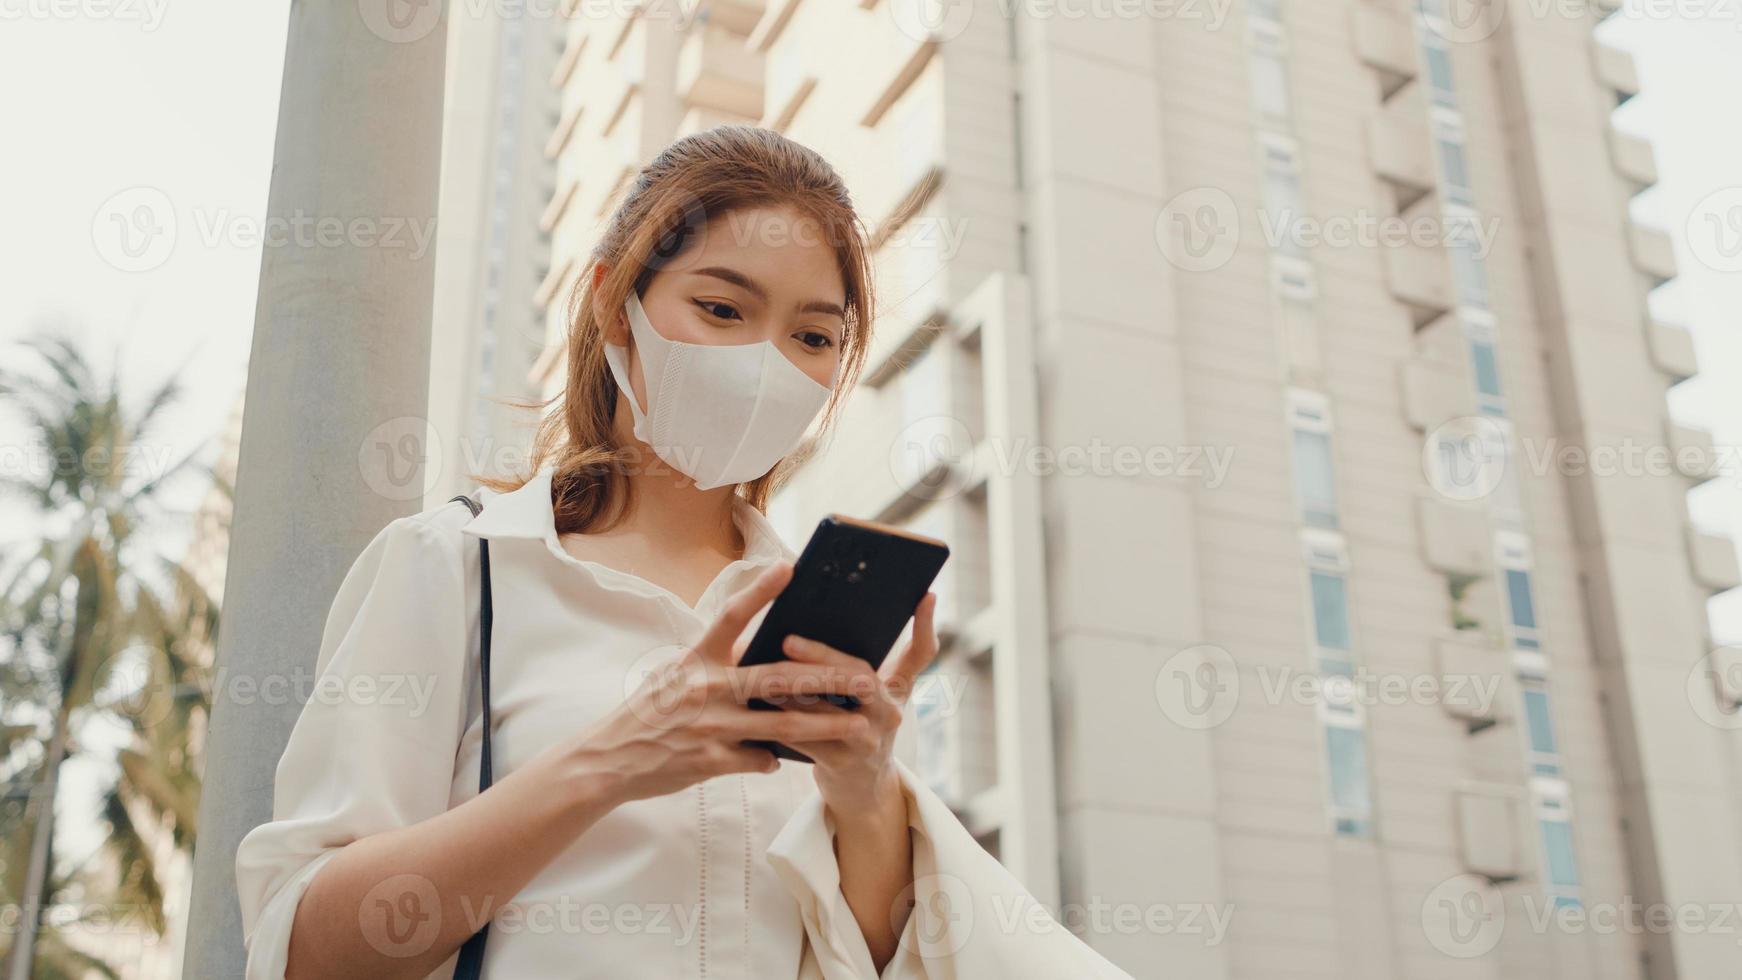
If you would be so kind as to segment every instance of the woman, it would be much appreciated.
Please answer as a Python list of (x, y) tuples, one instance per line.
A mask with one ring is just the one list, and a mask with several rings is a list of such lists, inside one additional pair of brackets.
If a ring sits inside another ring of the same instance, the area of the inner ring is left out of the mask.
[[(841, 180), (819, 156), (768, 130), (729, 125), (678, 140), (640, 173), (597, 244), (571, 313), (567, 386), (536, 437), (531, 477), (481, 489), (479, 517), (460, 501), (392, 522), (362, 553), (337, 593), (318, 658), (319, 681), (278, 764), (273, 820), (248, 834), (235, 857), (251, 977), (449, 977), (466, 939), (487, 924), (483, 975), (496, 978), (812, 978), (976, 976), (979, 968), (1027, 976), (1124, 976), (1043, 915), (997, 930), (963, 921), (1033, 901), (891, 754), (905, 694), (937, 650), (930, 593), (915, 608), (910, 640), (875, 673), (861, 660), (798, 637), (781, 665), (733, 666), (751, 625), (790, 578), (793, 556), (761, 511), (818, 412), (827, 426), (863, 364), (873, 315), (864, 233)], [(478, 658), (480, 539), (488, 541), (494, 614), (489, 685), (494, 783), (478, 792), (484, 717)], [(783, 741), (813, 758), (814, 765), (781, 760), (745, 739)], [(816, 694), (851, 693), (864, 707), (846, 712)], [(749, 710), (753, 696), (783, 699), (783, 712)]]

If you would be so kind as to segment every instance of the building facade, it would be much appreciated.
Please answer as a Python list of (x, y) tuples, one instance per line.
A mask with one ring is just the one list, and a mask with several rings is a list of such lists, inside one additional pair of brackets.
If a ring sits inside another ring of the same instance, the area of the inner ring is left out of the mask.
[(517, 469), (530, 439), (533, 416), (516, 405), (541, 394), (532, 376), (545, 345), (545, 308), (535, 297), (552, 255), (542, 216), (553, 192), (555, 147), (550, 143), (559, 98), (550, 80), (561, 50), (563, 24), (548, 18), (524, 16), (496, 4), (457, 6), (449, 18), (439, 213), (435, 239), (437, 270), (432, 332), (425, 502), (431, 506), (477, 485), (476, 475)]
[(898, 523), (949, 539), (954, 554), (938, 585), (946, 651), (915, 697), (908, 754), (980, 839), (1090, 942), (1136, 976), (1716, 978), (1734, 971), (1737, 930), (1597, 926), (1637, 905), (1713, 919), (1742, 898), (1742, 666), (1711, 642), (1704, 600), (1739, 583), (1733, 545), (1691, 527), (1684, 494), (1713, 473), (1711, 438), (1668, 412), (1664, 391), (1697, 371), (1686, 329), (1654, 316), (1654, 291), (1676, 274), (1666, 233), (1633, 223), (1628, 201), (1656, 179), (1650, 146), (1613, 126), (1611, 112), (1639, 88), (1629, 56), (1600, 40), (1613, 4), (1385, 0), (1002, 4), (981, 0), (705, 0), (683, 5), (564, 6), (544, 83), (555, 106), (537, 146), (551, 173), (536, 225), (546, 250), (529, 293), (545, 335), (527, 383), (550, 393), (558, 382), (569, 295), (593, 240), (635, 170), (676, 137), (728, 121), (770, 126), (825, 154), (846, 178), (876, 246), (879, 318), (869, 369), (832, 443), (781, 491), (771, 513), (795, 546), (831, 510)]

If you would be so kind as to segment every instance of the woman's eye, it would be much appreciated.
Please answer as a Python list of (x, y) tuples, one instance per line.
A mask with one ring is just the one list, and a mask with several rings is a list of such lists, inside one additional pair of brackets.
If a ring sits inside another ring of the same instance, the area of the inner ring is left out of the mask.
[(826, 333), (815, 331), (807, 331), (800, 336), (807, 347), (816, 350), (825, 349), (833, 345), (833, 338)]
[(697, 300), (696, 304), (712, 315), (724, 320), (741, 319), (734, 307), (727, 303), (718, 301)]

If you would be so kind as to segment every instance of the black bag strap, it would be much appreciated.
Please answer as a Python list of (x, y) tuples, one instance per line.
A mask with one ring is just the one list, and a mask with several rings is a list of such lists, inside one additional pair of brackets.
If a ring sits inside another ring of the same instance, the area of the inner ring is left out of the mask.
[[(482, 696), (482, 730), (479, 787), (480, 794), (492, 785), (491, 714), (490, 682), (491, 674), (491, 642), (493, 615), (488, 541), (480, 537), (480, 672)], [(480, 980), (489, 925), (488, 921), (477, 932), (467, 939), (460, 950), (453, 980)], [(474, 517), (481, 513), (482, 505), (463, 494), (449, 500), (463, 503)]]

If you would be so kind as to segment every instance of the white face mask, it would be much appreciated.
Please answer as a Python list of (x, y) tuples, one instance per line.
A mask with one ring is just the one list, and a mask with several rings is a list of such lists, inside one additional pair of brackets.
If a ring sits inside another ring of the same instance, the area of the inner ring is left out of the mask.
[(630, 381), (627, 348), (606, 342), (604, 351), (612, 374), (632, 408), (635, 436), (650, 445), (662, 460), (694, 479), (700, 490), (750, 481), (766, 474), (778, 461), (798, 446), (811, 422), (829, 399), (833, 388), (819, 384), (795, 365), (770, 341), (726, 346), (684, 343), (668, 339), (653, 329), (633, 289), (624, 306), (641, 364), (649, 405), (645, 413), (637, 402)]

